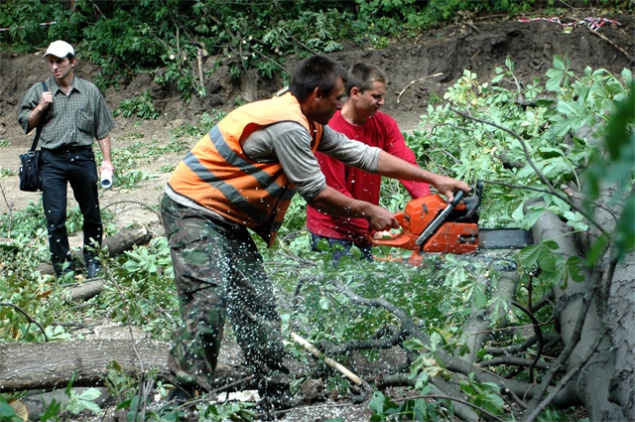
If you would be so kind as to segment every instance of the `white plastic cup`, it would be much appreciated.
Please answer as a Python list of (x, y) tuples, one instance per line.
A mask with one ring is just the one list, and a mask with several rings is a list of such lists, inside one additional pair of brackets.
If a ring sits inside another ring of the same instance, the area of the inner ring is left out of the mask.
[(104, 188), (109, 188), (112, 186), (113, 180), (113, 175), (112, 171), (108, 169), (105, 169), (101, 171), (101, 186)]

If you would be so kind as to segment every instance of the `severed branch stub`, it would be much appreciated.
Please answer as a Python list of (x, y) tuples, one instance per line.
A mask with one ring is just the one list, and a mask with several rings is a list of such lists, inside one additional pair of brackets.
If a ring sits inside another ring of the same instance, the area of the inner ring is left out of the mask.
[(331, 358), (324, 356), (324, 353), (320, 352), (317, 347), (316, 347), (295, 333), (291, 333), (291, 339), (311, 353), (315, 358), (324, 360), (324, 363), (342, 374), (356, 385), (361, 388), (361, 393), (357, 400), (364, 401), (368, 393), (372, 391), (368, 383), (356, 375), (343, 365)]
[(351, 398), (354, 403), (361, 403), (366, 400), (373, 391), (369, 384), (351, 371), (333, 359), (327, 357), (312, 344), (305, 339), (293, 332), (290, 335), (291, 339), (302, 346), (316, 358), (321, 359), (330, 367), (341, 373), (354, 383), (357, 388), (355, 389), (351, 387), (352, 394)]
[(315, 357), (319, 359), (323, 359), (326, 364), (332, 368), (340, 372), (356, 385), (360, 386), (365, 383), (364, 381), (348, 369), (336, 361), (330, 358), (325, 356), (312, 344), (305, 339), (296, 334), (292, 332), (290, 336), (293, 341), (301, 345)]
[(415, 83), (426, 79), (435, 77), (443, 75), (442, 71), (434, 74), (425, 76), (411, 81), (406, 87), (404, 87), (398, 95), (397, 102), (397, 104), (399, 104), (402, 94), (411, 86)]

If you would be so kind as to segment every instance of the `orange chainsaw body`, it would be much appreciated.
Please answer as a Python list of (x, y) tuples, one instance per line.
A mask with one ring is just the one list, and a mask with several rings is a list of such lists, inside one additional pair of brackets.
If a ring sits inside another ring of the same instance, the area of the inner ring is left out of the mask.
[(382, 245), (405, 249), (414, 251), (413, 256), (409, 259), (409, 263), (417, 264), (421, 259), (420, 252), (435, 253), (449, 253), (460, 254), (476, 252), (479, 243), (477, 222), (474, 218), (461, 221), (467, 212), (465, 203), (459, 202), (448, 217), (429, 238), (419, 245), (416, 241), (439, 213), (449, 205), (438, 195), (429, 195), (412, 200), (407, 204), (403, 212), (396, 213), (395, 217), (401, 226), (402, 231), (389, 238), (379, 239), (371, 238), (371, 242), (375, 245)]

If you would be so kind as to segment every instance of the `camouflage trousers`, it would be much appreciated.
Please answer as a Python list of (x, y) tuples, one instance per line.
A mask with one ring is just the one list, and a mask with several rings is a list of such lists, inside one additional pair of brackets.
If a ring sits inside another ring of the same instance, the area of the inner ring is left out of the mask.
[(284, 350), (282, 341), (280, 317), (276, 309), (271, 283), (265, 273), (262, 258), (247, 229), (230, 223), (226, 224), (204, 215), (200, 211), (180, 205), (164, 194), (161, 204), (162, 219), (169, 242), (183, 324), (176, 334), (168, 362), (170, 370), (180, 384), (211, 389), (218, 358), (225, 322), (228, 317), (239, 345), (250, 368), (257, 377), (261, 394), (267, 394), (267, 390), (288, 390), (288, 372), (282, 363)]

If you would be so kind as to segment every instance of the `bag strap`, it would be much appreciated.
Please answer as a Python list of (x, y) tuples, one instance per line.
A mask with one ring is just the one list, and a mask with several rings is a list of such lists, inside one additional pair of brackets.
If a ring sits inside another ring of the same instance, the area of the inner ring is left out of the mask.
[[(34, 151), (37, 147), (39, 140), (44, 120), (45, 115), (47, 114), (48, 108), (41, 115), (36, 128), (36, 134), (30, 150), (30, 151)], [(48, 87), (44, 81), (40, 82), (42, 83), (43, 92), (48, 91)]]

